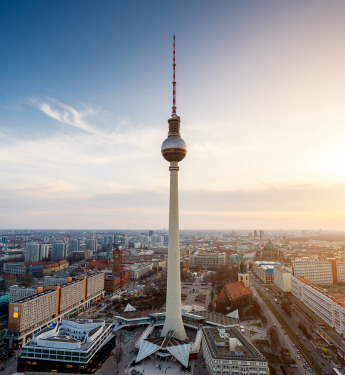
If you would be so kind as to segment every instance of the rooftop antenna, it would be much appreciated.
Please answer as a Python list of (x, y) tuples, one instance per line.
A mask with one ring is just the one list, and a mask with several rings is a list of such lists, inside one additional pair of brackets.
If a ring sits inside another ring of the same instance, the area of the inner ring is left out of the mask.
[(175, 71), (176, 64), (175, 59), (175, 34), (173, 37), (173, 101), (172, 112), (172, 116), (176, 117), (176, 88)]

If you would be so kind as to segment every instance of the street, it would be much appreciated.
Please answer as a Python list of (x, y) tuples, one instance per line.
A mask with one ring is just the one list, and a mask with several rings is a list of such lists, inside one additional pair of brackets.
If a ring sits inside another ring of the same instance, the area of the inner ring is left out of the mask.
[[(254, 296), (256, 296), (260, 304), (265, 312), (270, 317), (268, 325), (272, 326), (275, 323), (282, 339), (283, 346), (289, 349), (291, 357), (295, 360), (298, 365), (297, 369), (301, 375), (307, 371), (303, 367), (302, 359), (300, 360), (297, 359), (297, 348), (293, 347), (293, 343), (291, 339), (288, 335), (284, 334), (285, 330), (280, 328), (281, 325), (270, 309), (267, 305), (257, 293), (254, 288), (262, 289), (260, 290), (265, 294), (265, 298), (269, 299), (273, 304), (275, 299), (272, 292), (267, 293), (261, 282), (257, 280), (256, 276), (252, 273), (250, 276), (250, 281), (253, 291)], [(307, 339), (303, 334), (303, 333), (297, 326), (293, 319), (288, 316), (282, 308), (280, 304), (275, 304), (274, 306), (284, 319), (289, 327), (303, 339), (304, 337), (303, 344), (308, 351), (309, 349), (312, 356), (319, 364), (323, 368), (324, 372), (332, 373), (332, 368), (329, 362), (327, 362), (324, 358), (320, 356), (314, 344)], [(322, 361), (325, 365), (323, 366), (321, 365)]]

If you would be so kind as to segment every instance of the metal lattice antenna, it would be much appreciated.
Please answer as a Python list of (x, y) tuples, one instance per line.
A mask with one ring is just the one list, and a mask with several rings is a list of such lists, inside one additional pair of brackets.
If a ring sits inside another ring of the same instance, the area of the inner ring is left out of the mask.
[(175, 71), (176, 64), (175, 59), (175, 34), (173, 37), (173, 101), (172, 112), (172, 116), (176, 116), (176, 88)]

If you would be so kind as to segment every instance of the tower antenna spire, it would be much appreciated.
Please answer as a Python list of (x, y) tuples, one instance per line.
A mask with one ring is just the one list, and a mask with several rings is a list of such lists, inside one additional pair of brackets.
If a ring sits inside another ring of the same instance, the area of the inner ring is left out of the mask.
[(176, 88), (175, 71), (176, 64), (175, 55), (175, 34), (173, 37), (173, 101), (172, 112), (172, 116), (176, 116)]

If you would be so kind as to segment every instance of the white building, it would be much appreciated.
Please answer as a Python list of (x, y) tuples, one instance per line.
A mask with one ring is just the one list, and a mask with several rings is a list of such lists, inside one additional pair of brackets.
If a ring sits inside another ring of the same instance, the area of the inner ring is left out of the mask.
[(331, 285), (334, 281), (333, 282), (332, 263), (329, 261), (324, 261), (302, 260), (294, 260), (290, 263), (292, 264), (293, 274), (294, 277), (301, 277), (306, 278), (316, 284)]
[(44, 279), (44, 290), (46, 290), (48, 286), (56, 286), (64, 284), (68, 282), (72, 281), (72, 277), (58, 277), (46, 276)]
[(291, 272), (290, 272), (283, 267), (275, 266), (273, 269), (274, 284), (278, 286), (283, 292), (291, 292)]
[(9, 273), (12, 274), (17, 277), (19, 276), (19, 277), (26, 273), (26, 267), (24, 263), (22, 262), (17, 262), (15, 263), (4, 263), (3, 268), (5, 273)]
[(72, 319), (70, 320), (63, 320), (54, 326), (49, 326), (34, 335), (31, 341), (23, 345), (21, 356), (18, 360), (18, 371), (28, 370), (36, 372), (45, 372), (49, 371), (58, 372), (71, 372), (76, 373), (83, 369), (87, 369), (88, 374), (92, 369), (97, 367), (99, 363), (102, 363), (103, 355), (109, 356), (110, 352), (115, 346), (115, 338), (112, 332), (113, 328), (111, 324), (107, 324), (104, 320), (86, 320)]
[(152, 263), (135, 263), (135, 264), (130, 266), (130, 276), (131, 280), (136, 280), (147, 274), (152, 271), (153, 265)]
[(333, 295), (325, 289), (323, 289), (313, 284), (310, 280), (303, 278), (298, 278), (291, 276), (291, 293), (302, 302), (321, 319), (338, 333), (344, 337), (345, 317), (345, 294), (341, 295)]
[(39, 244), (35, 242), (29, 242), (26, 244), (25, 251), (25, 262), (27, 263), (38, 262), (39, 260)]
[(205, 360), (205, 364), (210, 375), (228, 375), (232, 374), (263, 375), (267, 375), (268, 363), (264, 356), (244, 337), (238, 329), (234, 327), (226, 328), (212, 328), (202, 328), (203, 353)]
[(279, 263), (272, 261), (255, 261), (253, 265), (253, 271), (260, 279), (264, 284), (270, 285), (274, 283), (274, 267), (282, 267), (283, 265)]

